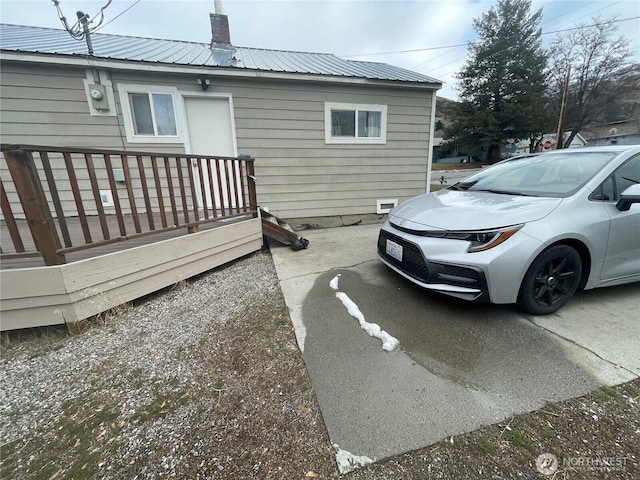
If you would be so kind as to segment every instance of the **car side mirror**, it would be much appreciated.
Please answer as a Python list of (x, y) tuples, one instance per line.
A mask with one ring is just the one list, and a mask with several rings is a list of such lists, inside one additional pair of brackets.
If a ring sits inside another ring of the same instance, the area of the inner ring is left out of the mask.
[(635, 184), (630, 186), (621, 193), (619, 201), (617, 202), (616, 207), (619, 211), (628, 211), (633, 203), (640, 203), (640, 184)]

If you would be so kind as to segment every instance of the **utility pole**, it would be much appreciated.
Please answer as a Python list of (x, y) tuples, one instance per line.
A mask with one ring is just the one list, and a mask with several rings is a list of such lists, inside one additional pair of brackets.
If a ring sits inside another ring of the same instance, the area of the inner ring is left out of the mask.
[(566, 105), (568, 95), (568, 91), (570, 75), (571, 66), (572, 65), (568, 64), (565, 78), (561, 104), (561, 106), (556, 137), (556, 149), (560, 149), (564, 148), (564, 139), (563, 141), (564, 133), (564, 124)]

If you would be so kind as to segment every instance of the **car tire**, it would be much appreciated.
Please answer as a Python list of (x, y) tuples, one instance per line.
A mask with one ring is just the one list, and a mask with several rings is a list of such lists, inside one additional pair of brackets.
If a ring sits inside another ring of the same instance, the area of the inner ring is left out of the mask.
[(550, 247), (542, 252), (533, 262), (528, 269), (523, 279), (520, 289), (517, 302), (518, 306), (527, 313), (538, 315), (553, 313), (568, 303), (578, 289), (582, 273), (582, 264), (581, 257), (575, 249), (563, 244)]

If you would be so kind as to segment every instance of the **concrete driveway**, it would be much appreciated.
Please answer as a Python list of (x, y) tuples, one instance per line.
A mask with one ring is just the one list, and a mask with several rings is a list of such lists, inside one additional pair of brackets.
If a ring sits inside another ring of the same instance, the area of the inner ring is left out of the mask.
[[(640, 375), (640, 323), (637, 312), (640, 307), (640, 284), (583, 292), (557, 314), (544, 317), (527, 316), (511, 306), (470, 304), (418, 289), (378, 261), (375, 251), (379, 225), (364, 225), (302, 232), (310, 242), (309, 249), (297, 252), (272, 243), (271, 251), (284, 295), (330, 437), (339, 448), (337, 459), (344, 472), (356, 464), (373, 461), (411, 450), (544, 406), (548, 402), (578, 396), (602, 386), (623, 383)], [(360, 326), (375, 324), (399, 341), (399, 348), (385, 352), (382, 341)]]

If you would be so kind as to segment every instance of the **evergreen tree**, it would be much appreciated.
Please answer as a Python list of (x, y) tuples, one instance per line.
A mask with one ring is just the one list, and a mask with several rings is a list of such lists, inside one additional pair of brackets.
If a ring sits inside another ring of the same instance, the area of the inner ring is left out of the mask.
[(533, 149), (533, 139), (541, 136), (550, 125), (545, 109), (545, 69), (546, 59), (541, 44), (541, 10), (531, 14), (531, 0), (499, 0), (497, 4), (473, 23), (479, 40), (469, 46), (469, 58), (458, 76), (461, 101), (454, 122), (446, 133), (447, 138), (452, 138), (458, 144), (468, 145), (470, 153), (477, 153), (483, 145), (489, 148), (487, 159), (493, 163), (501, 159), (503, 143), (508, 140), (518, 141), (529, 138)]

